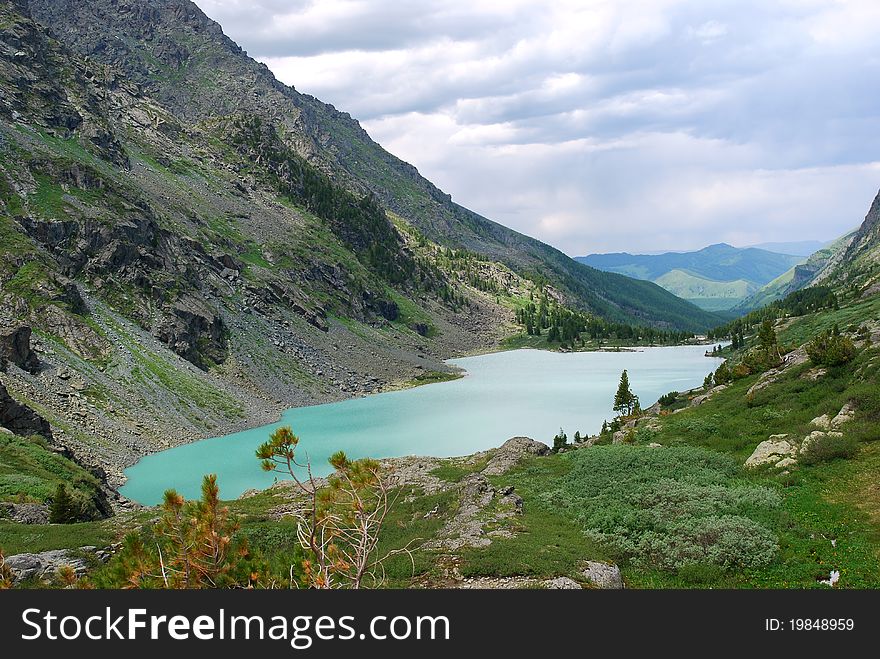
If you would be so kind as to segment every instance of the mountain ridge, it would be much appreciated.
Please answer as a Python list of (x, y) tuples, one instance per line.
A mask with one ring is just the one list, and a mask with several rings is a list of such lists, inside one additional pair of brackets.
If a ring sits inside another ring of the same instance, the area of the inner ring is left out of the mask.
[(617, 321), (694, 329), (712, 324), (715, 318), (662, 293), (662, 289), (610, 276), (576, 265), (558, 250), (491, 221), (452, 202), (451, 197), (419, 175), (417, 168), (398, 159), (374, 142), (351, 116), (279, 82), (265, 65), (252, 60), (222, 32), (222, 28), (188, 0), (121, 0), (117, 2), (78, 3), (72, 0), (31, 0), (30, 7), (35, 19), (47, 26), (67, 45), (86, 56), (119, 68), (185, 119), (204, 121), (243, 111), (280, 124), (283, 139), (300, 155), (355, 192), (373, 192), (388, 208), (418, 228), (427, 238), (448, 246), (467, 249), (503, 262), (522, 274), (547, 275), (557, 288), (569, 294), (573, 305)]
[[(352, 121), (303, 97), (303, 110), (290, 113), (290, 126), (256, 114), (202, 115), (195, 121), (177, 115), (109, 59), (107, 43), (119, 42), (130, 51), (148, 47), (131, 35), (143, 32), (159, 51), (144, 50), (145, 80), (155, 74), (163, 85), (196, 87), (183, 75), (199, 67), (162, 63), (188, 60), (182, 51), (208, 53), (201, 62), (210, 68), (217, 54), (236, 52), (189, 2), (145, 0), (85, 4), (33, 1), (30, 8), (70, 11), (89, 35), (120, 15), (132, 20), (97, 40), (98, 53), (80, 53), (56, 37), (79, 38), (57, 20), (51, 33), (31, 18), (23, 3), (0, 5), (0, 380), (14, 402), (37, 412), (52, 428), (53, 443), (116, 487), (125, 479), (121, 470), (149, 452), (274, 421), (283, 409), (338, 400), (455, 376), (447, 358), (500, 347), (502, 340), (521, 330), (513, 313), (533, 300), (551, 300), (560, 314), (568, 304), (635, 324), (700, 328), (714, 318), (652, 284), (579, 266), (556, 250), (485, 220), (477, 221), (402, 163), (394, 175), (434, 191), (405, 202), (456, 217), (498, 255), (510, 246), (506, 264), (485, 254), (441, 244), (385, 204), (384, 197), (397, 197), (402, 189), (354, 185), (330, 158), (339, 154), (294, 126), (312, 111), (355, 131)], [(33, 360), (5, 359), (6, 338), (26, 335)], [(168, 24), (187, 38), (154, 39)], [(374, 158), (399, 161), (364, 140)], [(430, 232), (431, 212), (414, 216)], [(123, 61), (131, 69), (142, 67), (137, 58)]]
[(687, 299), (704, 308), (715, 310), (725, 310), (735, 306), (758, 289), (801, 261), (802, 257), (774, 253), (756, 248), (737, 248), (725, 243), (716, 243), (695, 251), (685, 252), (670, 252), (653, 255), (640, 255), (623, 252), (606, 254), (595, 254), (575, 258), (580, 262), (601, 269), (653, 281), (680, 297)]

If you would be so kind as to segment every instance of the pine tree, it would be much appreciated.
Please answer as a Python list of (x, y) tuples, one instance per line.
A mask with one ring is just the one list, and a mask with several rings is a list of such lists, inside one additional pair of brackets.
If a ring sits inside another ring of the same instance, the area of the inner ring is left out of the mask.
[(560, 428), (559, 433), (554, 437), (553, 448), (553, 452), (555, 453), (564, 448), (567, 444), (567, 436), (562, 428)]
[(68, 492), (64, 484), (59, 483), (49, 508), (49, 519), (50, 523), (61, 524), (67, 524), (76, 522), (79, 516), (79, 512), (75, 502)]
[(779, 352), (778, 340), (772, 322), (768, 319), (763, 322), (759, 331), (758, 337), (760, 346), (768, 361), (772, 362), (781, 360), (781, 356)]
[(631, 416), (638, 407), (638, 398), (631, 390), (627, 371), (623, 370), (614, 400), (613, 410), (622, 416)]

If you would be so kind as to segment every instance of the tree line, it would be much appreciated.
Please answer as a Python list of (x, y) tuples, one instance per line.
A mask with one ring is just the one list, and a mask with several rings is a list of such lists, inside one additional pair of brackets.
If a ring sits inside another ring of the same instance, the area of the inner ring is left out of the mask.
[(693, 333), (671, 330), (663, 330), (648, 326), (637, 326), (609, 321), (600, 317), (566, 307), (550, 296), (544, 287), (535, 301), (534, 293), (528, 303), (515, 312), (516, 321), (528, 336), (546, 336), (548, 343), (571, 349), (585, 346), (587, 340), (597, 343), (614, 340), (625, 343), (669, 344), (682, 342), (694, 337)]

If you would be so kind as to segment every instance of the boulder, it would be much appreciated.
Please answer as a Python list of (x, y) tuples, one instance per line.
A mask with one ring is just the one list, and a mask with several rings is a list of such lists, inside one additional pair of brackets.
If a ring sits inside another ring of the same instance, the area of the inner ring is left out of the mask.
[(818, 431), (818, 430), (810, 433), (803, 441), (800, 448), (800, 452), (810, 452), (817, 446), (827, 437), (842, 437), (843, 433), (836, 431)]
[(856, 410), (855, 405), (851, 402), (847, 402), (841, 409), (835, 417), (830, 422), (830, 428), (836, 430), (850, 421), (854, 418)]
[(569, 577), (564, 577), (560, 576), (544, 581), (543, 586), (548, 589), (582, 589), (581, 585)]
[(228, 332), (219, 313), (202, 300), (192, 294), (182, 297), (169, 307), (152, 333), (176, 353), (202, 370), (207, 370), (210, 363), (218, 364), (223, 363), (228, 355)]
[(35, 503), (0, 503), (0, 510), (3, 514), (1, 515), (21, 524), (49, 524), (49, 519), (48, 505)]
[(0, 425), (17, 435), (26, 436), (37, 434), (49, 438), (53, 436), (48, 422), (36, 412), (14, 400), (4, 386), (0, 383)]
[(582, 571), (583, 576), (597, 588), (604, 589), (622, 589), (624, 585), (620, 571), (617, 565), (594, 561), (588, 561)]
[(527, 437), (515, 437), (508, 440), (500, 447), (496, 451), (483, 470), (483, 474), (489, 476), (497, 476), (505, 473), (516, 465), (525, 457), (532, 455), (546, 455), (550, 453), (550, 449), (547, 445)]
[(63, 566), (70, 566), (78, 576), (84, 575), (88, 567), (86, 560), (80, 557), (74, 557), (71, 550), (61, 549), (59, 550), (51, 550), (39, 553), (26, 553), (9, 556), (5, 558), (5, 564), (12, 571), (14, 583), (33, 578), (49, 578), (55, 575)]
[(0, 362), (8, 362), (16, 365), (23, 370), (33, 373), (39, 372), (40, 366), (40, 361), (30, 344), (31, 334), (31, 327), (23, 326), (0, 328)]
[(797, 446), (785, 440), (789, 435), (772, 435), (769, 439), (759, 444), (749, 458), (745, 461), (745, 466), (751, 468), (771, 464), (776, 464), (786, 458), (792, 458), (796, 457), (798, 450)]
[(829, 430), (831, 427), (832, 421), (831, 417), (827, 413), (815, 418), (810, 421), (810, 425), (825, 431)]

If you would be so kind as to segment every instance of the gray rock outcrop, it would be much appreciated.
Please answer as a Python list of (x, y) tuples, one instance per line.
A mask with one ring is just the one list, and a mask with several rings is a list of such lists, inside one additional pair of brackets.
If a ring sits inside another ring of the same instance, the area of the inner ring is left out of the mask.
[(42, 579), (54, 577), (62, 567), (69, 566), (78, 577), (85, 574), (88, 568), (87, 560), (79, 556), (74, 556), (72, 550), (60, 549), (36, 553), (28, 553), (13, 555), (5, 558), (5, 565), (12, 571), (14, 584), (32, 578)]
[(582, 571), (583, 576), (597, 588), (602, 589), (622, 589), (624, 585), (620, 570), (617, 565), (594, 561), (588, 561)]
[(773, 435), (767, 440), (760, 443), (749, 458), (744, 462), (746, 467), (753, 468), (771, 464), (775, 465), (785, 458), (792, 458), (796, 456), (798, 451), (798, 444), (787, 441), (788, 434), (782, 434), (780, 435)]
[(31, 347), (31, 327), (24, 325), (13, 327), (6, 327), (0, 328), (0, 370), (4, 370), (4, 366), (6, 362), (14, 364), (20, 368), (31, 373), (36, 373), (40, 367), (40, 360)]
[(539, 456), (550, 454), (550, 449), (547, 445), (527, 437), (515, 437), (508, 440), (497, 450), (484, 469), (482, 473), (489, 476), (497, 476), (505, 473), (515, 466), (525, 457), (535, 455)]
[(580, 589), (582, 588), (580, 584), (571, 578), (560, 576), (544, 581), (543, 586), (548, 589)]
[(19, 403), (10, 396), (6, 388), (0, 383), (0, 426), (12, 431), (15, 435), (27, 436), (37, 434), (51, 439), (52, 435), (49, 423), (40, 415), (26, 406)]
[(0, 502), (0, 517), (5, 517), (15, 522), (22, 524), (48, 524), (49, 520), (49, 515), (48, 508), (45, 504), (31, 503), (22, 503)]

